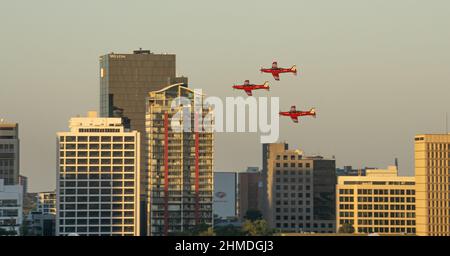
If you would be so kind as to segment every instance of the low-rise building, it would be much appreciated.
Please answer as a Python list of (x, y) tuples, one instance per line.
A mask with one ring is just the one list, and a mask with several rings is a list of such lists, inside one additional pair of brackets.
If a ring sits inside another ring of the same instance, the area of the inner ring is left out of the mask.
[(56, 192), (54, 191), (50, 191), (46, 192), (37, 192), (36, 209), (37, 211), (43, 214), (51, 214), (55, 215), (56, 213)]
[(5, 185), (3, 179), (0, 179), (0, 229), (3, 229), (3, 231), (14, 231), (18, 236), (20, 233), (20, 227), (22, 223), (23, 217), (23, 189), (21, 185)]
[(336, 188), (337, 217), (337, 230), (347, 223), (353, 226), (356, 234), (365, 233), (394, 234), (413, 234), (416, 232), (415, 213), (415, 177), (398, 176), (398, 169), (394, 166), (389, 166), (388, 169), (366, 169), (366, 176), (339, 176)]

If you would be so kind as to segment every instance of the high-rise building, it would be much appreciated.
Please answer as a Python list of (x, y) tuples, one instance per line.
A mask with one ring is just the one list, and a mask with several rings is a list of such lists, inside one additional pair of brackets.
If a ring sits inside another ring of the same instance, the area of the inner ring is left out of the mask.
[[(146, 98), (149, 92), (159, 90), (171, 84), (178, 83), (182, 83), (187, 84), (187, 77), (176, 77), (176, 54), (157, 54), (147, 50), (138, 49), (131, 54), (115, 53), (111, 53), (101, 56), (99, 61), (100, 67), (100, 117), (122, 117), (125, 128), (130, 128), (139, 132), (141, 137), (141, 144), (140, 148), (144, 151), (145, 137), (145, 126)], [(141, 211), (142, 224), (141, 231), (143, 235), (147, 233), (145, 223), (147, 222), (145, 209), (148, 184), (146, 184), (148, 177), (145, 158), (146, 154), (142, 151), (140, 160), (141, 166)]]
[(19, 184), (19, 166), (20, 162), (19, 159), (20, 155), (19, 146), (19, 127), (17, 123), (11, 123), (7, 122), (3, 119), (0, 119), (0, 179), (3, 179), (5, 185), (15, 185)]
[(214, 180), (213, 213), (217, 219), (231, 219), (237, 217), (237, 172), (233, 171), (214, 171)]
[(56, 235), (64, 235), (75, 233), (82, 235), (139, 235), (139, 185), (139, 153), (140, 139), (139, 132), (126, 130), (120, 118), (98, 118), (95, 112), (89, 112), (87, 117), (80, 117), (70, 118), (69, 132), (61, 132), (57, 134), (58, 155), (56, 200), (57, 210)]
[(23, 189), (21, 185), (6, 185), (3, 179), (0, 179), (0, 229), (3, 229), (4, 231), (15, 232), (10, 235), (20, 235), (20, 226), (22, 225), (23, 217), (23, 194), (22, 196)]
[[(203, 104), (204, 96), (188, 88), (183, 84), (174, 84), (158, 91), (150, 92), (147, 101), (146, 127), (147, 141), (146, 145), (149, 176), (149, 199), (148, 230), (151, 235), (165, 235), (190, 231), (196, 226), (203, 223), (211, 225), (213, 220), (212, 206), (213, 192), (213, 134), (212, 129), (213, 121), (207, 122), (207, 115), (211, 113), (211, 108)], [(175, 105), (171, 107), (173, 100), (181, 97), (185, 97), (181, 102), (182, 106)], [(203, 129), (199, 124), (203, 118)], [(203, 110), (199, 111), (189, 111), (196, 109)]]
[(261, 173), (258, 167), (250, 167), (244, 172), (238, 173), (238, 211), (239, 219), (243, 220), (248, 210), (256, 210), (262, 213), (261, 201), (262, 199), (262, 186)]
[(415, 186), (414, 177), (398, 176), (398, 169), (394, 166), (389, 166), (387, 170), (381, 169), (366, 169), (366, 176), (339, 176), (336, 188), (337, 210), (337, 231), (346, 223), (352, 225), (356, 234), (367, 233), (392, 234), (413, 234), (416, 232), (415, 219)]
[(265, 190), (266, 204), (264, 216), (268, 222), (269, 226), (283, 232), (300, 232), (331, 233), (335, 233), (335, 206), (335, 188), (336, 184), (335, 159), (325, 159), (320, 156), (305, 156), (301, 150), (289, 150), (286, 143), (263, 144), (263, 175), (266, 191)]
[(416, 234), (423, 236), (450, 236), (450, 180), (449, 176), (450, 160), (450, 134), (424, 134), (415, 136), (415, 168), (416, 190), (416, 221), (417, 229)]

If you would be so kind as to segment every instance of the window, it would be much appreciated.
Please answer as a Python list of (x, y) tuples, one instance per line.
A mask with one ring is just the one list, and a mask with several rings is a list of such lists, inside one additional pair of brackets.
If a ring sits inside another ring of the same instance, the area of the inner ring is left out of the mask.
[(125, 149), (134, 149), (134, 144), (125, 144)]
[(134, 142), (134, 137), (132, 136), (126, 136), (125, 138), (125, 142)]
[(123, 137), (119, 136), (114, 136), (113, 138), (113, 142), (123, 142)]

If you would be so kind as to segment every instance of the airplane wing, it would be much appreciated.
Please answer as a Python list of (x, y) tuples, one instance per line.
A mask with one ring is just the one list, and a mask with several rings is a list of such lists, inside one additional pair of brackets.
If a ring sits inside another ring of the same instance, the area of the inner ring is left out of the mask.
[(298, 116), (291, 116), (291, 120), (292, 119), (294, 123), (298, 123), (299, 121), (298, 120)]
[(277, 73), (272, 73), (273, 76), (276, 81), (277, 81), (281, 80), (279, 78), (279, 74)]
[(246, 92), (248, 96), (252, 96), (252, 90), (245, 89), (245, 93)]

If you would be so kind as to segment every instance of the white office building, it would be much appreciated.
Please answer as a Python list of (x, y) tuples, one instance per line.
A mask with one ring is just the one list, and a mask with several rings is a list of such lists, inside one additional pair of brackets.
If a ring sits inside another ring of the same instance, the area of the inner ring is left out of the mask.
[(23, 219), (23, 194), (22, 196), (23, 189), (21, 185), (4, 185), (4, 179), (0, 179), (0, 229), (8, 231), (15, 231), (16, 234), (19, 235), (20, 229)]
[(139, 235), (139, 191), (140, 187), (139, 178), (139, 153), (140, 137), (139, 132), (126, 130), (123, 126), (120, 118), (98, 118), (96, 112), (89, 112), (87, 117), (80, 117), (70, 118), (69, 132), (61, 132), (57, 133), (58, 157), (56, 202), (57, 211), (56, 230), (56, 235), (71, 235), (75, 233), (79, 235)]

